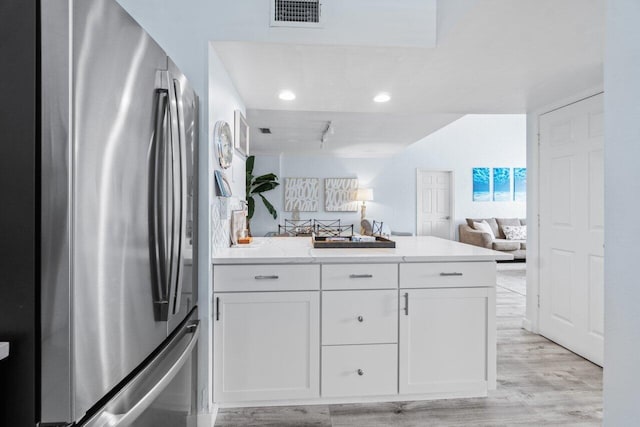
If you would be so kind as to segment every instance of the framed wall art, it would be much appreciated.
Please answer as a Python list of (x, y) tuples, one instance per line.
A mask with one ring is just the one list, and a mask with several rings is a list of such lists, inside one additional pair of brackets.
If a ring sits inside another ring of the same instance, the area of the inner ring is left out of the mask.
[(482, 168), (473, 168), (473, 201), (491, 201), (490, 192), (490, 168), (480, 167)]
[(302, 212), (313, 212), (318, 211), (319, 195), (319, 178), (285, 178), (284, 195), (284, 211), (289, 212), (297, 211)]
[(512, 201), (511, 192), (511, 168), (500, 167), (498, 168), (493, 168), (493, 201)]
[(514, 186), (514, 196), (513, 200), (517, 202), (526, 202), (526, 195), (527, 173), (527, 168), (513, 168)]
[(325, 190), (325, 210), (331, 212), (353, 212), (358, 211), (358, 204), (356, 200), (358, 185), (358, 178), (327, 178), (324, 180)]
[(235, 130), (234, 137), (234, 148), (242, 155), (246, 157), (249, 156), (249, 127), (245, 117), (240, 110), (235, 110), (234, 113)]

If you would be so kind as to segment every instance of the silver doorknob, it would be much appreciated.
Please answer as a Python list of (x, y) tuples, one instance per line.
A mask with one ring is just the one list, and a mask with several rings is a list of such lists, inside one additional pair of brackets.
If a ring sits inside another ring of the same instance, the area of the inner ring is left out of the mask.
[(363, 320), (363, 316), (359, 316), (358, 315), (357, 320), (362, 323), (364, 319)]
[(358, 369), (357, 372), (359, 376), (363, 376), (364, 375), (364, 371), (362, 369)]

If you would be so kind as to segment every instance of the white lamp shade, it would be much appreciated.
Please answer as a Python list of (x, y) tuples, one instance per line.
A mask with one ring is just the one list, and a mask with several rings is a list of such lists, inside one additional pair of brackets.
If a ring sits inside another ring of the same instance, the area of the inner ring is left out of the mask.
[(372, 201), (373, 199), (373, 190), (370, 188), (358, 188), (356, 198), (357, 201)]

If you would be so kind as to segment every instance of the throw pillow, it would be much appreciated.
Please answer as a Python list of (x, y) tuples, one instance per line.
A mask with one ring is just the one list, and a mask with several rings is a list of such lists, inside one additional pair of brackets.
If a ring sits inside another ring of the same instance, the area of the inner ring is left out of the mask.
[(503, 230), (505, 234), (507, 240), (526, 240), (527, 236), (527, 226), (503, 226)]
[(472, 227), (476, 230), (488, 233), (491, 235), (492, 239), (495, 239), (495, 236), (491, 227), (487, 222), (483, 220), (482, 222), (474, 222)]

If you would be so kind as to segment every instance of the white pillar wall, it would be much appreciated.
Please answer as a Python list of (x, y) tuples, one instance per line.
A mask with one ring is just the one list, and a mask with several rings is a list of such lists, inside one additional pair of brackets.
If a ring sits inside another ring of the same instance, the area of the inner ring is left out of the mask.
[(640, 418), (640, 393), (637, 388), (640, 383), (640, 282), (637, 264), (640, 257), (640, 222), (635, 218), (640, 210), (640, 169), (638, 165), (640, 157), (640, 46), (640, 2), (636, 0), (607, 0), (606, 25), (605, 86), (605, 331), (604, 402), (604, 426), (622, 426), (637, 425)]

